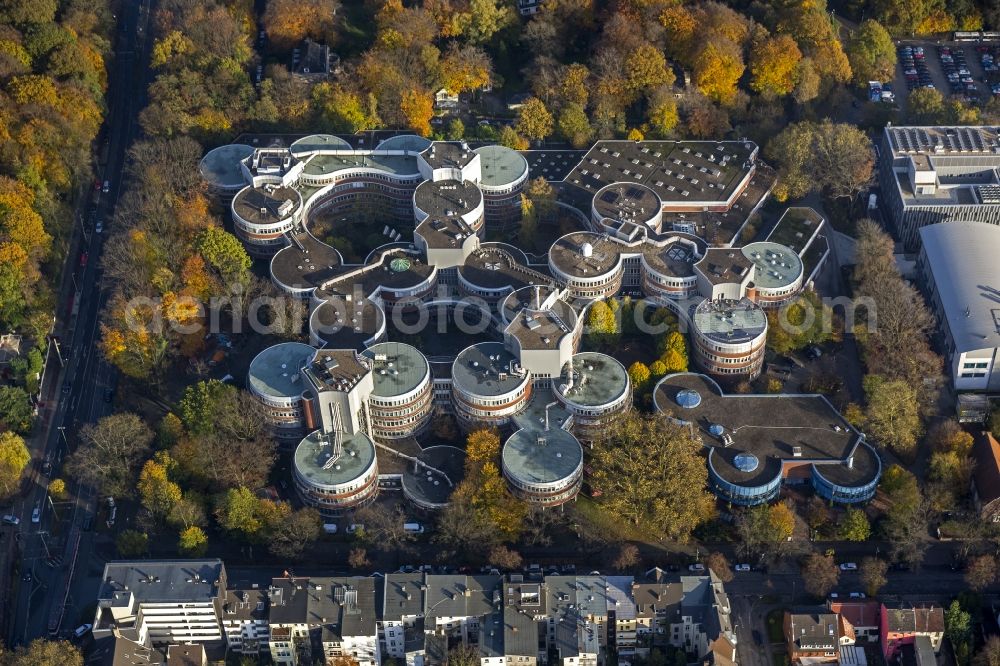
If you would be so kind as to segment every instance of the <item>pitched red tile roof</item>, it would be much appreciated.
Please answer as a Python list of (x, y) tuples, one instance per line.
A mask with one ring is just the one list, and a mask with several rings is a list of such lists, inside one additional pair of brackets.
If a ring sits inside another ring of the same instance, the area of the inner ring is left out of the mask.
[(977, 492), (982, 503), (986, 504), (1000, 497), (1000, 443), (988, 431), (977, 436), (973, 450), (973, 455), (976, 463), (974, 476)]

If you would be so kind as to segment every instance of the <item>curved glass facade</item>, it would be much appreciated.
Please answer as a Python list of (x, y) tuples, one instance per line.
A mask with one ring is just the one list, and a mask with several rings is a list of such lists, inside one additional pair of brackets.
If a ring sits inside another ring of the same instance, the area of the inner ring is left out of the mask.
[[(812, 483), (817, 494), (825, 499), (836, 502), (848, 504), (863, 502), (870, 500), (875, 494), (882, 470), (882, 465), (879, 456), (872, 449), (871, 454), (875, 462), (876, 467), (874, 476), (870, 481), (862, 485), (852, 486), (845, 486), (832, 482), (823, 476), (819, 466), (813, 464), (811, 472)], [(862, 442), (859, 446), (869, 447), (868, 443)]]
[(775, 478), (762, 485), (746, 486), (733, 483), (725, 479), (717, 472), (713, 463), (714, 448), (708, 455), (709, 480), (712, 491), (724, 500), (740, 506), (750, 506), (768, 502), (776, 498), (780, 492), (782, 477), (780, 470)]

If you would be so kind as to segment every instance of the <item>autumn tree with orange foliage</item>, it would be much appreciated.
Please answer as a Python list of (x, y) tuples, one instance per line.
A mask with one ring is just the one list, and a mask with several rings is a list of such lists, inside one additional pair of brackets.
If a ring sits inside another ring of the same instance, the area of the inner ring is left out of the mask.
[(289, 50), (308, 37), (329, 44), (333, 43), (336, 37), (335, 20), (340, 4), (339, 0), (268, 0), (263, 18), (264, 27), (270, 40), (276, 49)]

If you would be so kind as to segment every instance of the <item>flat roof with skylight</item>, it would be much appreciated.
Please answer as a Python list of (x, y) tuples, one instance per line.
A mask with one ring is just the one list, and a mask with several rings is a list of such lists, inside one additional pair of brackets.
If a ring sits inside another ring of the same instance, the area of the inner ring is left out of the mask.
[(312, 485), (320, 487), (334, 487), (341, 486), (362, 477), (375, 463), (375, 446), (371, 439), (362, 432), (351, 435), (342, 432), (341, 455), (335, 461), (330, 462), (335, 449), (332, 443), (333, 435), (325, 435), (318, 430), (306, 436), (295, 449), (294, 462), (296, 471), (303, 479)]
[(383, 342), (370, 347), (362, 354), (371, 360), (374, 374), (374, 395), (380, 397), (392, 397), (408, 394), (429, 380), (430, 367), (424, 355), (411, 345), (399, 342)]
[(529, 374), (525, 371), (515, 372), (520, 367), (519, 360), (499, 342), (485, 342), (470, 346), (458, 354), (452, 366), (452, 379), (455, 386), (470, 395), (488, 397), (505, 395), (518, 389), (526, 383)]
[(546, 484), (555, 483), (571, 476), (582, 465), (583, 449), (576, 437), (561, 428), (545, 429), (521, 429), (514, 433), (504, 444), (502, 454), (502, 465), (509, 475), (525, 484)]
[(255, 392), (265, 397), (282, 398), (297, 397), (302, 393), (303, 385), (300, 379), (299, 371), (311, 362), (316, 352), (315, 348), (307, 344), (296, 342), (285, 342), (264, 349), (252, 360), (248, 373), (248, 383)]
[(754, 284), (763, 289), (779, 289), (792, 286), (801, 279), (803, 271), (803, 264), (798, 255), (787, 247), (771, 242), (763, 241), (752, 243), (743, 247), (741, 252), (755, 265), (754, 276)]
[(693, 323), (700, 334), (716, 342), (733, 344), (752, 341), (765, 332), (767, 327), (766, 315), (762, 308), (747, 298), (738, 301), (720, 300), (713, 301), (706, 298), (694, 308)]
[(498, 145), (488, 145), (474, 149), (480, 157), (481, 171), (481, 184), (486, 187), (497, 188), (512, 185), (525, 176), (528, 171), (528, 164), (523, 155), (507, 147)]
[(564, 382), (560, 387), (560, 393), (566, 400), (584, 407), (598, 407), (608, 405), (615, 402), (628, 392), (629, 380), (625, 367), (616, 359), (606, 354), (595, 352), (583, 352), (573, 355), (571, 363), (574, 374), (573, 387), (562, 390), (567, 386)]

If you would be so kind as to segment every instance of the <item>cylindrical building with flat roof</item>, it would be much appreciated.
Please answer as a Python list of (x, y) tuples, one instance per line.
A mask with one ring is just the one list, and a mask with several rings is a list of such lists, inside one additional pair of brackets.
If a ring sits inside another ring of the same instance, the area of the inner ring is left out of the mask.
[(583, 461), (583, 449), (577, 438), (567, 431), (557, 428), (547, 430), (531, 428), (518, 430), (504, 444), (502, 452), (502, 471), (513, 494), (524, 501), (544, 506), (558, 506), (576, 497), (582, 483)]
[(250, 255), (257, 256), (270, 256), (286, 245), (284, 235), (295, 227), (302, 209), (302, 197), (296, 189), (280, 185), (266, 184), (258, 187), (248, 186), (237, 193), (230, 204), (235, 234), (243, 243)]
[(500, 342), (486, 342), (473, 345), (459, 353), (452, 365), (452, 397), (454, 409), (460, 424), (468, 428), (479, 425), (503, 426), (510, 422), (511, 418), (526, 408), (532, 393), (531, 375)]
[(631, 404), (632, 388), (625, 367), (613, 357), (597, 352), (584, 352), (573, 355), (571, 362), (567, 363), (562, 376), (553, 380), (553, 387), (556, 398), (573, 416), (573, 430), (579, 439), (588, 442), (593, 441), (599, 434), (600, 430), (629, 408)]
[(403, 438), (422, 432), (430, 422), (433, 411), (433, 385), (429, 364), (425, 356), (413, 346), (398, 342), (383, 342), (369, 348), (362, 354), (372, 360), (374, 390), (368, 401), (372, 435), (377, 439), (387, 440)]
[(763, 308), (776, 308), (790, 301), (801, 291), (804, 277), (803, 264), (799, 256), (786, 246), (773, 242), (763, 241), (749, 244), (741, 248), (742, 254), (755, 265), (752, 287), (747, 290), (754, 295), (753, 300)]
[(317, 508), (324, 517), (336, 517), (345, 511), (359, 508), (374, 500), (378, 492), (378, 470), (375, 446), (371, 439), (361, 431), (353, 434), (342, 433), (339, 451), (333, 435), (326, 435), (318, 430), (306, 436), (296, 448), (293, 463), (293, 481), (300, 499), (307, 505)]
[(615, 295), (621, 289), (624, 270), (621, 254), (623, 246), (598, 233), (580, 231), (568, 234), (558, 239), (549, 249), (549, 266), (553, 275), (565, 284), (574, 296), (584, 299), (601, 299)]
[(521, 219), (521, 192), (530, 175), (527, 161), (518, 151), (499, 145), (486, 145), (473, 150), (480, 156), (481, 172), (482, 176), (479, 184), (484, 196), (486, 224), (492, 229), (503, 230)]
[(311, 362), (316, 352), (313, 346), (296, 342), (285, 342), (264, 349), (251, 362), (248, 373), (247, 387), (252, 395), (261, 403), (260, 407), (275, 436), (282, 440), (296, 440), (304, 436), (304, 424), (302, 410), (302, 393), (304, 387), (299, 371)]
[(199, 165), (199, 170), (210, 195), (222, 202), (229, 202), (242, 189), (248, 184), (242, 168), (242, 162), (254, 153), (254, 147), (243, 144), (229, 144), (212, 149), (203, 157)]
[(767, 329), (767, 318), (761, 307), (746, 298), (737, 301), (723, 300), (704, 300), (694, 310), (692, 318), (691, 335), (693, 355), (697, 365), (707, 373), (721, 379), (736, 381), (743, 379), (755, 379), (761, 372), (764, 358)]

